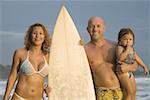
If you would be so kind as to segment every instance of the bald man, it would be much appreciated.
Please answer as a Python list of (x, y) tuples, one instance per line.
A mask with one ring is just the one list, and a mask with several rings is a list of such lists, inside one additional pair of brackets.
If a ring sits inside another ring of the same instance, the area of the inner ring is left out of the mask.
[[(106, 27), (105, 29), (105, 24), (103, 19), (101, 17), (95, 16), (93, 17), (91, 17), (88, 22), (87, 30), (90, 36), (91, 40), (91, 41), (86, 44), (85, 47), (85, 48), (89, 62), (90, 65), (96, 91), (96, 94), (97, 100), (122, 100), (123, 98), (123, 94), (120, 87), (120, 84), (115, 72), (116, 72), (116, 56), (115, 51), (116, 43), (112, 41), (108, 40), (105, 39), (104, 34)], [(122, 65), (117, 70), (118, 72), (122, 72), (135, 71), (137, 68), (137, 63), (135, 63), (133, 68), (128, 65)]]

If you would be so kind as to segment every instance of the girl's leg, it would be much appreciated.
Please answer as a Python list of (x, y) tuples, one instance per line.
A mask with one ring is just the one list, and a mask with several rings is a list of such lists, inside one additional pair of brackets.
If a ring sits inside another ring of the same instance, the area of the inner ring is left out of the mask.
[(132, 99), (132, 100), (136, 100), (136, 82), (133, 74), (130, 79), (132, 83), (133, 92)]
[(118, 77), (120, 81), (122, 88), (125, 89), (126, 95), (125, 96), (125, 100), (131, 100), (133, 94), (133, 90), (131, 81), (129, 77), (128, 78), (128, 73), (124, 73), (122, 74), (118, 74)]

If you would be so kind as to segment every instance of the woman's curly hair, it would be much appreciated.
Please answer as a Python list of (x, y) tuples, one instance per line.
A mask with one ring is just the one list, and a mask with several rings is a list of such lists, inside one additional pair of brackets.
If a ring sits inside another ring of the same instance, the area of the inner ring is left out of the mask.
[(44, 40), (44, 41), (41, 48), (44, 54), (47, 54), (49, 52), (50, 46), (50, 38), (48, 34), (48, 32), (46, 28), (43, 24), (39, 23), (34, 23), (36, 24), (32, 24), (28, 29), (26, 33), (26, 35), (24, 39), (24, 41), (25, 39), (24, 44), (27, 50), (30, 50), (33, 45), (32, 40), (31, 34), (32, 34), (34, 27), (38, 27), (37, 26), (42, 28), (44, 32), (45, 37)]

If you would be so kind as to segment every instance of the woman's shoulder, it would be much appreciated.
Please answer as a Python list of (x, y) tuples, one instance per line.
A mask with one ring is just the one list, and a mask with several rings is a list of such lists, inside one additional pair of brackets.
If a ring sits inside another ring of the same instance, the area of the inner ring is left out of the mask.
[(18, 56), (22, 56), (27, 53), (27, 49), (25, 48), (19, 48), (15, 50), (14, 54)]
[(25, 48), (19, 48), (14, 51), (17, 53), (23, 53), (27, 52), (27, 49)]

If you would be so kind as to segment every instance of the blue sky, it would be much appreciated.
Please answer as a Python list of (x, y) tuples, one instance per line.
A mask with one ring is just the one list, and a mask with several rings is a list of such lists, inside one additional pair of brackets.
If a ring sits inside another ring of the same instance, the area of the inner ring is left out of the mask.
[(44, 24), (47, 28), (51, 36), (55, 25), (56, 19), (62, 5), (65, 5), (73, 19), (79, 32), (81, 37), (83, 38), (85, 42), (89, 41), (89, 37), (86, 30), (87, 23), (88, 19), (92, 16), (101, 16), (105, 20), (106, 26), (106, 30), (105, 35), (108, 39), (116, 41), (119, 30), (123, 27), (128, 27), (132, 28), (135, 33), (136, 38), (135, 47), (135, 48), (137, 52), (146, 64), (150, 66), (149, 61), (150, 63), (150, 7), (150, 1), (148, 0), (93, 0), (30, 0), (32, 1), (26, 0), (1, 0), (0, 3), (0, 64), (4, 64), (5, 65), (11, 64), (12, 60), (12, 55), (16, 48), (20, 48), (25, 46), (23, 45), (25, 32), (29, 26), (30, 25), (36, 22), (39, 22)]

